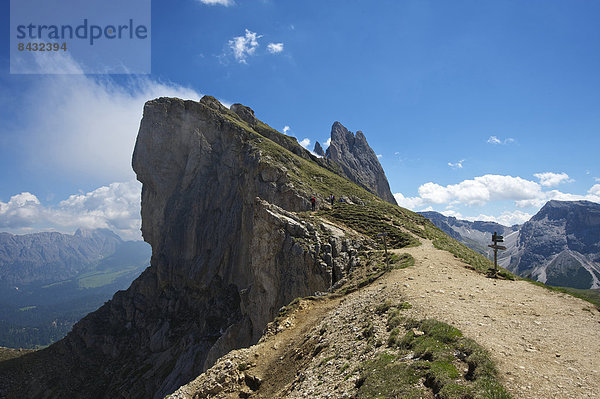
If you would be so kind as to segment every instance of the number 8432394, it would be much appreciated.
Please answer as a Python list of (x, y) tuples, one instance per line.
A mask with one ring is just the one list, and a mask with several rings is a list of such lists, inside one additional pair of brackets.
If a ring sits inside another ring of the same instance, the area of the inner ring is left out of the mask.
[(60, 43), (47, 43), (41, 42), (42, 43), (33, 42), (21, 43), (23, 42), (17, 44), (18, 51), (67, 51), (67, 46), (66, 42)]

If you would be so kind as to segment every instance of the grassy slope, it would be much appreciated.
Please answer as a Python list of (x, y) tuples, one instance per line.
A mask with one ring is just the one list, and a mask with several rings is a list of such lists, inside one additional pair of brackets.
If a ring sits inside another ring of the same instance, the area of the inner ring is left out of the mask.
[[(232, 111), (217, 104), (209, 106), (214, 116), (239, 128), (248, 133), (253, 143), (260, 151), (264, 161), (287, 171), (290, 182), (296, 190), (307, 197), (316, 194), (323, 201), (333, 192), (337, 197), (346, 196), (356, 204), (337, 204), (331, 209), (321, 212), (317, 215), (346, 224), (350, 228), (368, 236), (375, 241), (379, 241), (377, 233), (387, 232), (393, 248), (415, 245), (419, 245), (418, 241), (407, 232), (419, 237), (432, 240), (437, 248), (450, 252), (467, 263), (476, 271), (487, 273), (493, 265), (487, 258), (447, 235), (435, 226), (424, 216), (384, 201), (361, 187), (333, 172), (337, 166), (332, 163), (326, 168), (318, 163), (318, 159), (308, 155), (301, 157), (293, 153), (301, 151), (309, 153), (300, 146), (295, 139), (279, 132), (259, 120), (256, 131)], [(516, 277), (505, 270), (501, 270), (501, 275), (512, 279)], [(270, 137), (283, 144), (285, 148), (265, 136)]]

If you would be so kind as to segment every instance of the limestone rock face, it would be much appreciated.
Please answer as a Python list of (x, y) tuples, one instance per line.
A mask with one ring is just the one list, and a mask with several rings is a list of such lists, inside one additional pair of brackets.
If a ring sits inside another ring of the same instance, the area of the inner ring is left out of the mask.
[[(133, 168), (142, 184), (142, 235), (153, 249), (151, 265), (127, 290), (118, 292), (111, 301), (79, 322), (67, 337), (44, 352), (53, 358), (56, 369), (53, 375), (36, 378), (16, 390), (27, 397), (46, 391), (62, 397), (101, 397), (162, 398), (201, 373), (228, 351), (255, 343), (280, 308), (295, 298), (329, 290), (357, 261), (355, 245), (341, 229), (321, 223), (317, 226), (294, 213), (308, 209), (306, 196), (290, 183), (286, 168), (272, 160), (283, 149), (272, 142), (279, 140), (294, 148), (292, 143), (254, 118), (254, 113), (247, 107), (235, 104), (230, 111), (212, 97), (205, 97), (199, 102), (162, 98), (146, 103), (133, 157)], [(274, 140), (261, 135), (265, 130)]]
[(325, 153), (322, 147), (318, 141), (316, 141), (314, 147), (313, 152), (318, 155), (322, 157), (326, 156), (325, 155)]
[(600, 204), (587, 201), (553, 201), (548, 202), (532, 219), (524, 224), (520, 230), (514, 253), (510, 258), (509, 270), (524, 276), (529, 276), (547, 284), (561, 286), (567, 286), (577, 288), (600, 288)]
[(396, 205), (396, 202), (391, 192), (388, 181), (381, 165), (375, 153), (369, 145), (363, 133), (359, 131), (354, 134), (346, 129), (340, 122), (335, 122), (332, 127), (331, 134), (331, 141), (326, 153), (326, 158), (334, 161), (341, 166), (344, 174), (347, 178), (370, 191), (386, 201)]

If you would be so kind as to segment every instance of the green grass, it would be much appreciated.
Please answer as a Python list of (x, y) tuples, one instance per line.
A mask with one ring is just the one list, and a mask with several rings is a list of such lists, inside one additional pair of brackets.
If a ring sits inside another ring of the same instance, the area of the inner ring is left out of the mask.
[(328, 211), (323, 211), (319, 214), (324, 217), (342, 223), (354, 230), (372, 239), (380, 249), (384, 248), (382, 240), (378, 235), (382, 233), (387, 234), (386, 240), (388, 249), (400, 248), (419, 245), (419, 241), (409, 234), (393, 223), (394, 219), (383, 211), (379, 206), (367, 204), (361, 205), (343, 203), (335, 205), (333, 209)]
[(397, 398), (416, 399), (424, 397), (427, 389), (418, 385), (420, 377), (411, 366), (402, 361), (398, 356), (386, 353), (382, 353), (374, 360), (366, 362), (361, 368), (361, 376), (357, 383), (359, 386), (357, 397), (361, 399), (390, 398)]
[(118, 270), (113, 269), (109, 270), (105, 270), (95, 271), (90, 272), (77, 277), (77, 283), (80, 288), (92, 288), (101, 287), (112, 283), (118, 278), (122, 276), (140, 269), (140, 266), (131, 266)]
[[(511, 397), (498, 380), (496, 367), (488, 352), (471, 339), (465, 338), (459, 330), (445, 323), (432, 319), (421, 320), (407, 319), (404, 323), (404, 328), (409, 331), (400, 336), (400, 329), (396, 326), (391, 331), (388, 340), (388, 347), (399, 349), (398, 353), (384, 353), (375, 360), (365, 363), (361, 368), (361, 383), (358, 398), (420, 397), (427, 389), (438, 398), (453, 399), (471, 398), (506, 399)], [(411, 352), (412, 361), (405, 356)], [(466, 368), (467, 373), (461, 372)], [(389, 373), (396, 373), (395, 377)]]
[(12, 349), (0, 347), (0, 363), (5, 361), (8, 360), (20, 357), (28, 353), (34, 352), (34, 350), (28, 349), (21, 349), (23, 350), (16, 349)]
[[(478, 272), (487, 273), (492, 266), (488, 259), (448, 236), (432, 224), (428, 219), (421, 215), (382, 200), (363, 188), (337, 174), (339, 166), (332, 162), (328, 162), (312, 157), (304, 150), (300, 149), (296, 139), (285, 135), (257, 120), (256, 126), (251, 126), (233, 112), (221, 106), (213, 99), (207, 99), (204, 103), (215, 116), (238, 127), (261, 154), (261, 161), (266, 166), (273, 166), (286, 172), (289, 183), (293, 185), (295, 190), (307, 198), (315, 194), (320, 198), (321, 204), (327, 203), (326, 199), (331, 192), (339, 198), (343, 196), (348, 197), (355, 204), (337, 203), (331, 208), (328, 204), (326, 210), (317, 211), (317, 215), (343, 224), (370, 238), (382, 249), (383, 247), (379, 233), (387, 233), (389, 248), (401, 248), (421, 244), (414, 236), (431, 239), (437, 248), (448, 251), (465, 262)], [(500, 277), (514, 279), (514, 275), (502, 269)]]

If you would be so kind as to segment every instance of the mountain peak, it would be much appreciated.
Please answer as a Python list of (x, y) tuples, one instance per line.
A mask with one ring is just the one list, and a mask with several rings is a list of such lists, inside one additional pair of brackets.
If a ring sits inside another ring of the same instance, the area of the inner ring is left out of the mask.
[(318, 141), (316, 141), (314, 147), (313, 152), (318, 155), (322, 157), (325, 156), (325, 153), (322, 147)]
[(395, 198), (391, 192), (387, 178), (383, 169), (375, 153), (368, 143), (364, 134), (360, 130), (354, 134), (337, 121), (332, 125), (331, 134), (331, 140), (330, 145), (325, 153), (325, 157), (334, 161), (341, 166), (342, 170), (347, 178), (370, 191), (386, 201), (396, 205)]

